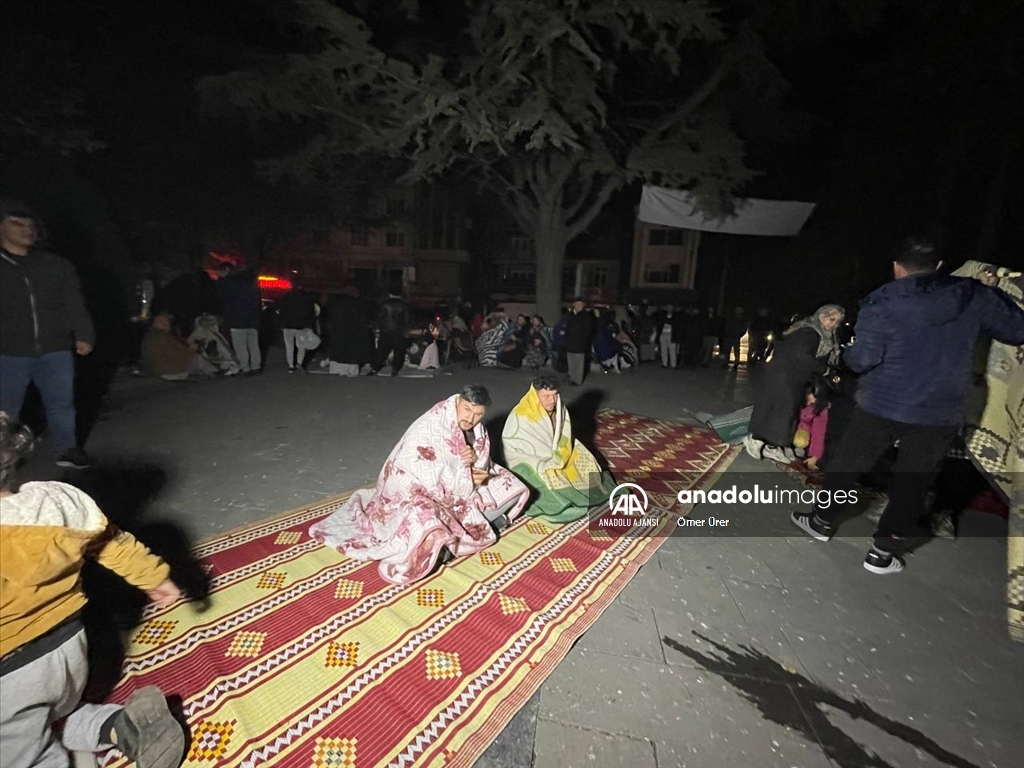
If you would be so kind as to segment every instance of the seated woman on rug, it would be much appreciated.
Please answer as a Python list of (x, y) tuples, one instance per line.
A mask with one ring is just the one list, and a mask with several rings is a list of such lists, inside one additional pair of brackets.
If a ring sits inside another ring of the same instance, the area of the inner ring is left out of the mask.
[(482, 367), (498, 367), (498, 356), (502, 349), (505, 335), (509, 325), (503, 316), (495, 314), (488, 317), (484, 322), (483, 331), (475, 343), (475, 347), (479, 362)]
[(584, 517), (590, 508), (607, 500), (614, 484), (610, 474), (602, 471), (596, 459), (585, 446), (573, 439), (570, 416), (560, 397), (558, 379), (548, 376), (542, 376), (534, 380), (529, 390), (509, 415), (502, 433), (502, 442), (505, 459), (511, 470), (538, 495), (526, 510), (529, 516), (541, 516), (555, 523), (568, 523)]
[(529, 500), (529, 489), (506, 469), (491, 462), (489, 436), (481, 422), (491, 399), (485, 387), (471, 383), (456, 394), (432, 407), (409, 427), (385, 462), (375, 488), (358, 490), (334, 514), (310, 527), (310, 535), (319, 542), (357, 560), (378, 560), (380, 576), (391, 584), (410, 584), (430, 574), (440, 562), (484, 550), (496, 541), (495, 527), (500, 529), (516, 518)]
[(792, 325), (778, 342), (772, 358), (765, 366), (764, 379), (755, 400), (749, 433), (744, 442), (747, 452), (755, 459), (768, 459), (788, 465), (795, 457), (792, 450), (792, 441), (796, 430), (800, 410), (804, 403), (806, 385), (814, 376), (827, 374), (830, 368), (838, 364), (840, 346), (834, 334), (845, 316), (845, 309), (833, 303), (821, 307), (812, 315)]

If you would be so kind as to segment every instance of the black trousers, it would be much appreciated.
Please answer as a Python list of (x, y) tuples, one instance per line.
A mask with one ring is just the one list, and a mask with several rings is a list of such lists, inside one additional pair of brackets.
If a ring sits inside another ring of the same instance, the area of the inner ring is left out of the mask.
[(376, 373), (383, 368), (389, 354), (393, 352), (392, 371), (396, 376), (404, 365), (406, 350), (406, 341), (402, 331), (395, 332), (380, 332), (376, 354), (374, 361), (373, 369)]
[[(899, 444), (897, 457), (888, 489), (889, 500), (874, 535), (876, 548), (899, 555), (910, 548), (910, 539), (921, 534), (917, 523), (925, 513), (925, 497), (933, 485), (941, 462), (959, 427), (952, 425), (918, 425), (899, 422), (869, 414), (856, 407), (825, 474), (824, 490), (829, 491), (828, 498), (834, 498), (837, 492), (854, 490), (860, 477), (871, 470), (881, 456), (898, 440)], [(816, 506), (815, 513), (824, 521), (832, 523), (848, 506), (831, 502), (828, 507)]]

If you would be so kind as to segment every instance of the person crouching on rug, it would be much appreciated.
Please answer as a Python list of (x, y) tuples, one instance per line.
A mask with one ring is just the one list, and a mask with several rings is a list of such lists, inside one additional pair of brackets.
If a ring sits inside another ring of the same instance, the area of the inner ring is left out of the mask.
[(798, 427), (792, 443), (796, 449), (806, 449), (805, 467), (812, 472), (820, 471), (819, 462), (824, 454), (830, 404), (828, 384), (823, 377), (815, 377), (808, 386), (805, 395), (805, 403), (800, 412)]
[[(81, 569), (88, 555), (144, 591), (161, 607), (180, 599), (180, 589), (168, 578), (169, 567), (129, 534), (114, 529), (91, 498), (73, 486), (55, 481), (26, 483), (17, 489), (13, 479), (17, 463), (32, 448), (33, 438), (27, 430), (18, 430), (6, 414), (0, 411), (0, 657), (0, 740), (4, 768), (68, 765), (68, 751), (93, 752), (115, 747), (142, 768), (176, 768), (184, 758), (185, 733), (168, 709), (163, 693), (153, 685), (135, 691), (123, 705), (79, 705), (88, 673), (86, 633), (79, 617), (87, 601), (81, 587)], [(54, 738), (52, 723), (66, 717), (60, 739)]]
[(587, 448), (573, 438), (570, 416), (560, 397), (558, 379), (550, 376), (543, 376), (534, 380), (529, 390), (507, 418), (502, 435), (504, 455), (510, 469), (538, 495), (525, 512), (531, 516), (539, 516), (556, 523), (572, 522), (585, 516), (590, 508), (607, 499), (615, 484), (610, 474), (602, 471), (597, 461)]
[(460, 393), (436, 404), (409, 427), (385, 462), (374, 489), (357, 490), (339, 510), (310, 528), (310, 535), (319, 542), (357, 560), (378, 560), (380, 576), (390, 583), (404, 585), (423, 578), (448, 559), (482, 551), (496, 542), (495, 528), (502, 529), (519, 515), (529, 499), (529, 490), (510, 471), (491, 462), (489, 437), (481, 422), (491, 401), (488, 391), (479, 384), (466, 385)]

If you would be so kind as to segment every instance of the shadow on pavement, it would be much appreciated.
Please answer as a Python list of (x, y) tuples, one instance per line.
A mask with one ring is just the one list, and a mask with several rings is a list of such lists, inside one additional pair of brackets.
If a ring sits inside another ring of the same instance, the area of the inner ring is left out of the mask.
[[(940, 762), (954, 768), (981, 768), (974, 763), (948, 751), (916, 729), (877, 713), (860, 699), (850, 700), (783, 666), (759, 650), (745, 645), (740, 646), (742, 652), (734, 650), (693, 631), (693, 635), (710, 644), (723, 655), (717, 656), (703, 653), (668, 637), (662, 639), (667, 646), (694, 661), (707, 670), (720, 676), (760, 710), (765, 719), (800, 733), (810, 742), (819, 742), (829, 758), (842, 768), (894, 768), (891, 764), (857, 742), (829, 720), (825, 707), (837, 710), (880, 729)], [(780, 679), (795, 687), (792, 693), (811, 706), (795, 706), (791, 697), (780, 700), (778, 684)]]
[[(191, 537), (176, 523), (153, 517), (149, 508), (169, 480), (166, 470), (152, 463), (125, 461), (114, 464), (106, 464), (74, 473), (64, 479), (92, 496), (113, 526), (131, 533), (171, 567), (170, 578), (193, 600), (200, 601), (200, 611), (205, 604), (210, 588), (209, 578), (193, 555)], [(83, 614), (89, 645), (90, 678), (85, 698), (92, 701), (102, 700), (120, 679), (125, 650), (122, 634), (139, 625), (148, 597), (115, 573), (88, 559), (83, 569), (83, 587), (89, 600)]]

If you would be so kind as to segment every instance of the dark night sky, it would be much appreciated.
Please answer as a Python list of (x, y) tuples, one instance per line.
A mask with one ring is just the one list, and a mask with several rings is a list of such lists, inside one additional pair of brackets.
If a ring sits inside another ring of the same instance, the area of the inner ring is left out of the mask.
[[(1020, 111), (1020, 56), (1002, 61), (1004, 39), (1018, 34), (1002, 20), (975, 8), (964, 19), (938, 13), (924, 20), (897, 12), (869, 34), (839, 33), (814, 41), (769, 41), (769, 51), (792, 86), (785, 107), (806, 113), (792, 142), (751, 143), (750, 163), (766, 173), (745, 192), (752, 196), (816, 200), (821, 204), (805, 236), (789, 242), (757, 244), (743, 272), (743, 283), (756, 283), (785, 265), (796, 265), (798, 286), (824, 283), (820, 278), (837, 261), (863, 261), (897, 236), (943, 223), (947, 246), (965, 258), (973, 253), (1000, 163), (1019, 170), (1022, 158), (1020, 136), (1001, 144)], [(201, 120), (193, 84), (197, 77), (237, 66), (251, 47), (273, 45), (282, 27), (285, 4), (235, 2), (34, 2), (11, 0), (4, 5), (5, 75), (10, 76), (12, 59), (31, 72), (21, 90), (4, 89), (5, 98), (26, 99), (26, 93), (51, 94), (69, 85), (85, 92), (86, 121), (108, 148), (73, 163), (76, 170), (108, 203), (115, 221), (132, 221), (189, 209), (196, 186), (228, 191), (232, 184), (250, 184), (253, 147), (242, 126)], [(1004, 262), (1021, 261), (1024, 231), (1014, 212), (1024, 209), (1020, 172), (1010, 172), (1002, 195), (995, 254)], [(608, 230), (621, 236), (632, 229), (629, 195), (624, 195), (607, 211)], [(947, 214), (936, 217), (934, 199), (950, 167), (956, 167)], [(866, 268), (845, 273), (836, 280), (875, 282), (881, 258)], [(11, 162), (4, 172), (5, 194), (16, 192), (21, 171)], [(959, 149), (950, 150), (954, 127), (961, 129)], [(747, 301), (748, 286), (736, 285), (737, 298)], [(985, 8), (988, 3), (954, 5)]]

